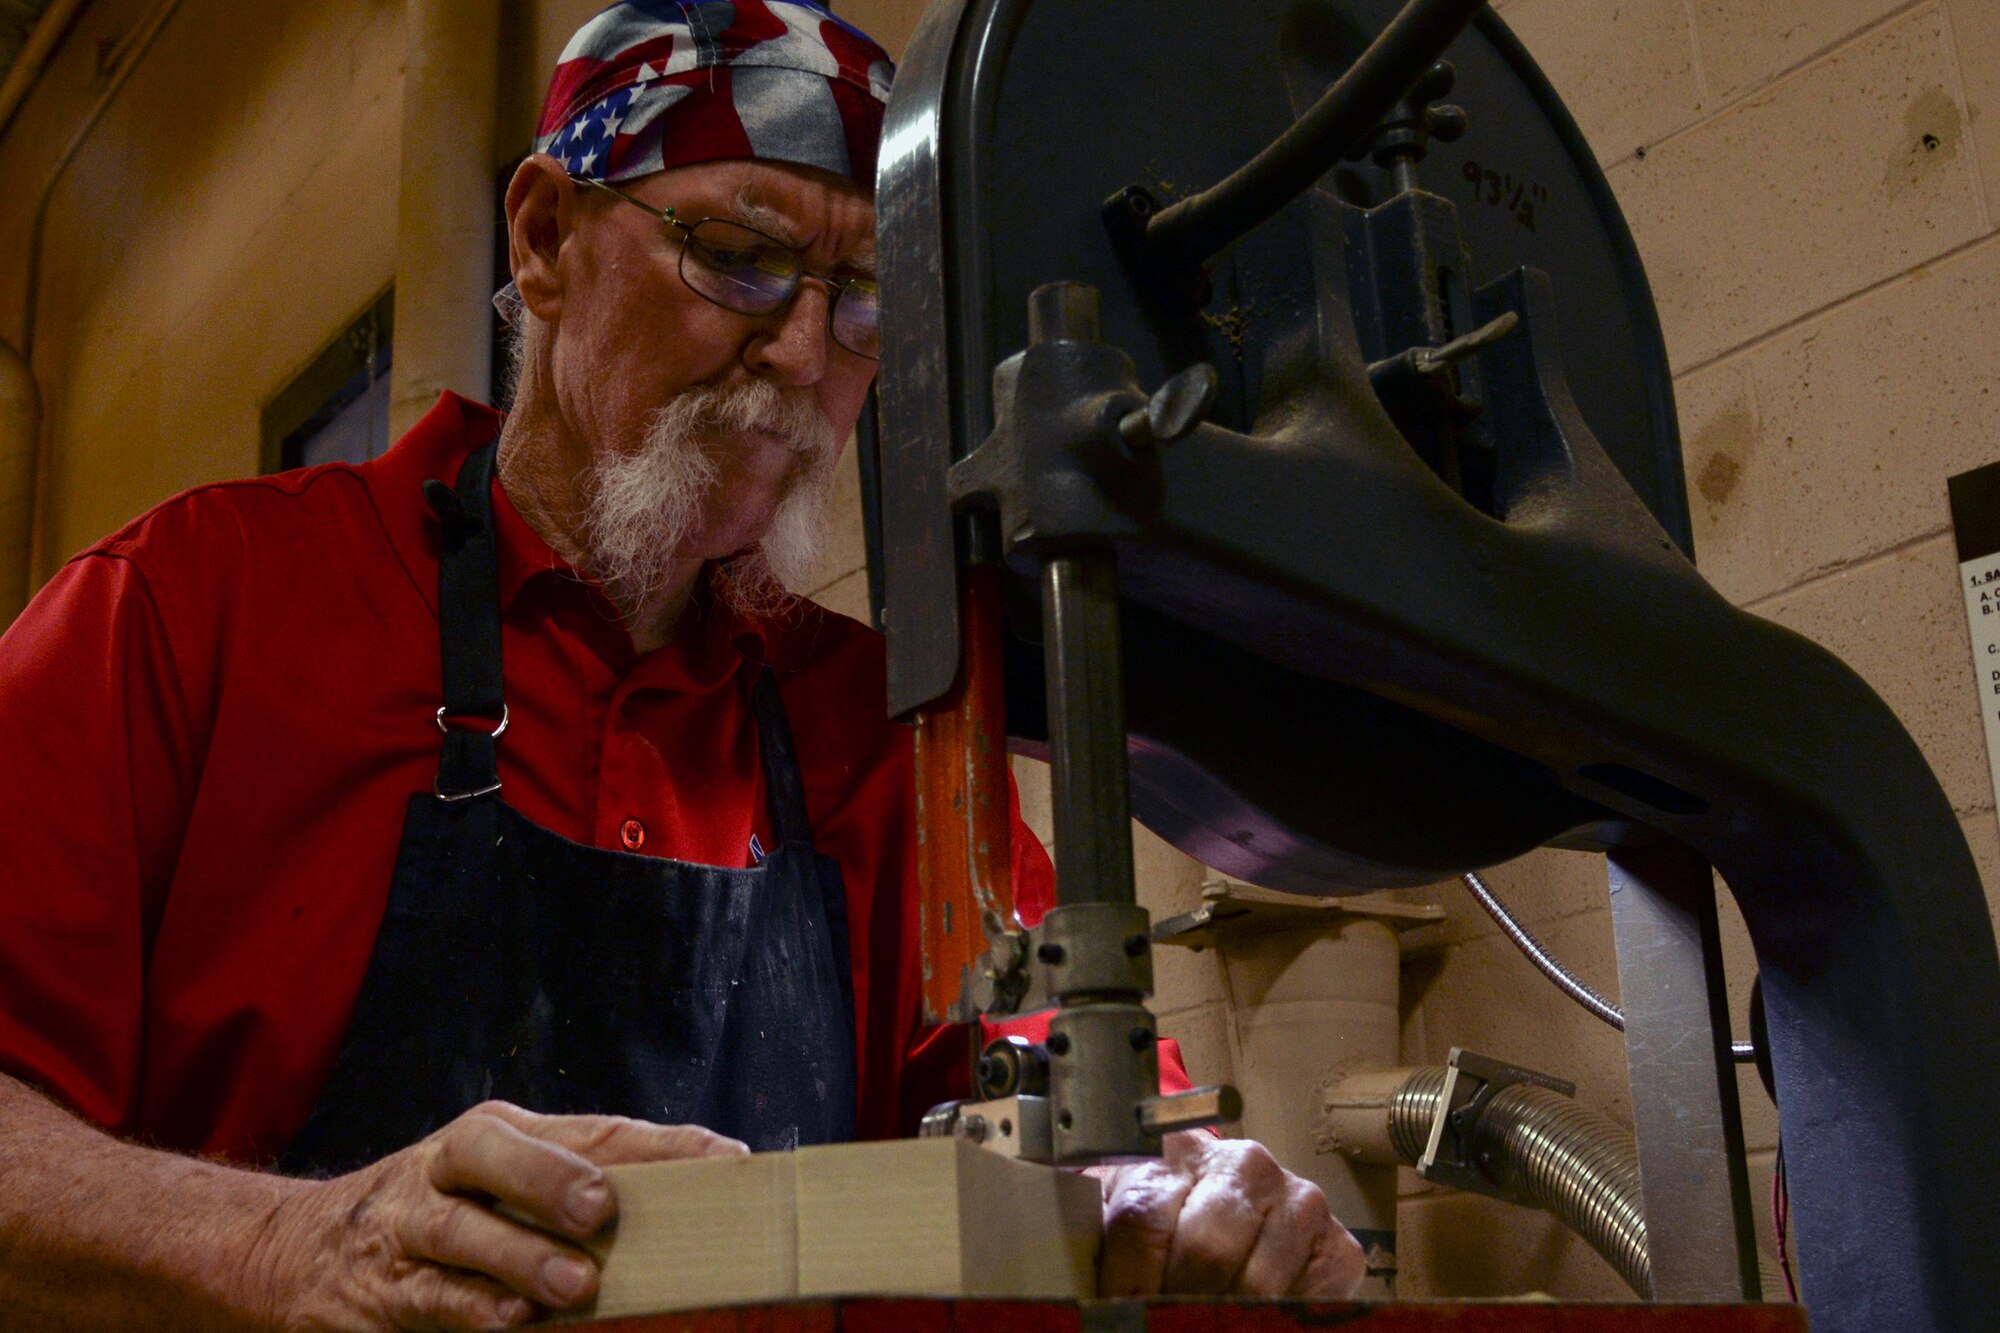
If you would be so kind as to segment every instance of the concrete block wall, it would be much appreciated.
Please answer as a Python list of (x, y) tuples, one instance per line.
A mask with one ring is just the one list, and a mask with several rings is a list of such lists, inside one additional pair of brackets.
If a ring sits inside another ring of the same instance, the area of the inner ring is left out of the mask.
[[(1947, 475), (2000, 458), (1995, 210), (2000, 183), (2000, 9), (1986, 0), (1654, 0), (1584, 7), (1558, 0), (1506, 0), (1498, 7), (1568, 101), (1622, 202), (1656, 291), (1677, 383), (1699, 567), (1731, 600), (1817, 640), (1845, 658), (1884, 696), (1916, 737), (1954, 802), (1994, 899), (2000, 848), (1944, 493)], [(1454, 918), (1405, 968), (1405, 1059), (1436, 1063), (1457, 1043), (1573, 1077), (1582, 1100), (1630, 1120), (1621, 1040), (1550, 990), (1454, 886), (1438, 887)], [(1404, 1294), (1619, 1295), (1618, 1280), (1585, 1249), (1540, 1218), (1480, 1200), (1437, 1195), (1406, 1174), (1401, 1243)], [(1554, 949), (1608, 996), (1617, 988), (1601, 861), (1545, 852), (1493, 872), (1492, 883)], [(1768, 1201), (1776, 1116), (1753, 1075), (1740, 1077), (1763, 1250), (1772, 1249)], [(1722, 908), (1735, 1020), (1741, 1033), (1754, 960), (1726, 893)]]

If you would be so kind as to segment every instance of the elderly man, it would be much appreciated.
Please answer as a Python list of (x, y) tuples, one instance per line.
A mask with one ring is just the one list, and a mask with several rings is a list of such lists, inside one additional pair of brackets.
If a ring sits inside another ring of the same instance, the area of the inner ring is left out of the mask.
[[(905, 1133), (964, 1059), (963, 1030), (918, 1030), (908, 735), (881, 718), (883, 652), (871, 632), (781, 592), (811, 561), (818, 502), (876, 370), (871, 171), (890, 65), (876, 44), (807, 2), (617, 4), (578, 32), (556, 73), (537, 146), (506, 197), (520, 381), (509, 418), (449, 396), (382, 460), (204, 488), (172, 500), (72, 561), (0, 643), (0, 866), (0, 1294), (11, 1328), (467, 1328), (515, 1324), (590, 1301), (597, 1273), (580, 1243), (616, 1215), (603, 1165)], [(1162, 1162), (1105, 1170), (1107, 1293), (1182, 1290), (1340, 1295), (1360, 1277), (1360, 1253), (1318, 1196), (1255, 1145), (1180, 1135)], [(1017, 821), (1022, 901), (1047, 904), (1048, 862)]]

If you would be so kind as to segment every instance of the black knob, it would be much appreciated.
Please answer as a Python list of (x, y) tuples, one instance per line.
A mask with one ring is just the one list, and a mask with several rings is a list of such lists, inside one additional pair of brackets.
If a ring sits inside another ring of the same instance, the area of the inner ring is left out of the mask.
[(1437, 104), (1455, 89), (1455, 71), (1449, 62), (1437, 62), (1418, 78), (1411, 90), (1368, 139), (1348, 153), (1348, 161), (1370, 156), (1379, 167), (1390, 168), (1399, 162), (1419, 163), (1424, 159), (1432, 142), (1451, 143), (1463, 137), (1469, 127), (1469, 119), (1462, 107)]

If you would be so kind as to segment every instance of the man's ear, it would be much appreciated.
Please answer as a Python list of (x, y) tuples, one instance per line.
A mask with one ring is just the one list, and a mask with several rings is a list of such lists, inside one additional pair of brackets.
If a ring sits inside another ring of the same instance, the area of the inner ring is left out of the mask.
[(558, 258), (579, 216), (577, 192), (565, 169), (549, 154), (535, 153), (521, 163), (510, 182), (504, 203), (508, 226), (510, 269), (527, 311), (547, 323), (560, 313), (563, 291)]

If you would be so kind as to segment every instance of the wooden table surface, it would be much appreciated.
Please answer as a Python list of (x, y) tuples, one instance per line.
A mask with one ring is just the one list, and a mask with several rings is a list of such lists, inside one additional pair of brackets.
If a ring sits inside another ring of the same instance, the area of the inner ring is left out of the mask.
[(1806, 1311), (1793, 1305), (1725, 1306), (1602, 1304), (1419, 1302), (1378, 1305), (1221, 1300), (1165, 1300), (1146, 1302), (1055, 1302), (897, 1298), (805, 1301), (605, 1320), (567, 1325), (591, 1333), (1294, 1333), (1338, 1328), (1345, 1333), (1807, 1333)]

